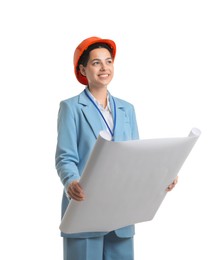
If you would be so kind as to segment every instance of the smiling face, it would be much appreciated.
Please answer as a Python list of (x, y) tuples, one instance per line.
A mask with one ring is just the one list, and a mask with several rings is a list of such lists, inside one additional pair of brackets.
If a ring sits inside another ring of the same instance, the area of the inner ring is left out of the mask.
[(105, 48), (97, 48), (90, 51), (89, 58), (89, 59), (86, 66), (85, 67), (81, 64), (79, 68), (82, 74), (82, 75), (86, 76), (88, 81), (89, 87), (94, 88), (98, 88), (105, 87), (109, 84), (113, 77), (114, 71), (113, 60), (109, 51)]

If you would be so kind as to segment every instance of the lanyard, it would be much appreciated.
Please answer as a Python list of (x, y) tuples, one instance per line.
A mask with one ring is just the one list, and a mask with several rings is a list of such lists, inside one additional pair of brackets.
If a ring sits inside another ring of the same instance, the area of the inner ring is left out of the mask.
[(87, 92), (86, 89), (84, 91), (86, 95), (93, 104), (99, 113), (107, 127), (113, 139), (114, 135), (114, 134), (116, 123), (116, 106), (114, 98), (112, 97), (113, 102), (114, 106), (114, 115), (113, 120), (114, 118), (113, 126), (113, 130), (111, 130), (107, 122), (102, 113), (95, 102), (94, 101)]

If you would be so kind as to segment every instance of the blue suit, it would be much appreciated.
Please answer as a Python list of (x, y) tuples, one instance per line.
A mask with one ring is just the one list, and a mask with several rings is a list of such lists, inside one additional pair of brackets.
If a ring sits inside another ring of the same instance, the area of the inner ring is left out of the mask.
[[(100, 131), (106, 129), (104, 122), (97, 110), (83, 91), (78, 95), (61, 102), (58, 117), (58, 137), (56, 153), (56, 168), (59, 176), (66, 190), (71, 182), (80, 178), (86, 163), (93, 148)], [(114, 141), (125, 141), (139, 138), (135, 113), (133, 105), (123, 100), (114, 97), (114, 99), (116, 106), (116, 124), (114, 134)], [(69, 234), (61, 233), (62, 237), (73, 238), (83, 238), (98, 237), (107, 234), (103, 232), (86, 232), (88, 233)], [(134, 236), (134, 226), (129, 226), (114, 231), (117, 236), (123, 238), (128, 238)], [(67, 207), (69, 202), (65, 192), (64, 191), (62, 202), (62, 217)], [(113, 97), (109, 94), (110, 100), (111, 111), (114, 111)]]

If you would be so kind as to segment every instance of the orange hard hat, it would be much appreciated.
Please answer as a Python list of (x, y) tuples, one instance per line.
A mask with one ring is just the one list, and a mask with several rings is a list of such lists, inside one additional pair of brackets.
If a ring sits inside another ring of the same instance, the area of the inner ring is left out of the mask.
[(74, 71), (77, 79), (81, 84), (86, 85), (88, 84), (87, 78), (81, 74), (81, 73), (79, 70), (78, 65), (80, 58), (84, 52), (84, 51), (88, 49), (89, 46), (96, 43), (104, 43), (108, 45), (112, 50), (112, 56), (113, 60), (115, 58), (116, 50), (116, 45), (114, 41), (108, 39), (104, 39), (97, 37), (91, 37), (84, 40), (78, 45), (76, 49), (75, 48), (73, 63), (74, 61)]

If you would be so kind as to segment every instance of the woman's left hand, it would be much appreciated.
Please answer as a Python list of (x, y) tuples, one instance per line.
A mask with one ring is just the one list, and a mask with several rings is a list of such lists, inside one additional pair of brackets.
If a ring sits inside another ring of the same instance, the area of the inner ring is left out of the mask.
[(168, 192), (172, 190), (178, 182), (178, 175), (173, 182), (167, 187), (166, 191)]

